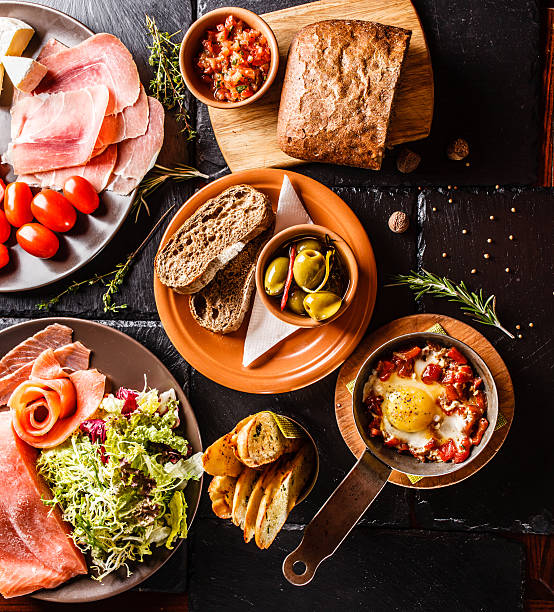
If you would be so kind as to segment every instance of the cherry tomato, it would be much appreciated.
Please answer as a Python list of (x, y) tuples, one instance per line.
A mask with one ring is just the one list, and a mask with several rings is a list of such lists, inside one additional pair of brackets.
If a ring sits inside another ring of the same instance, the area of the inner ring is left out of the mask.
[(11, 227), (5, 215), (4, 211), (0, 210), (0, 243), (3, 243), (7, 241), (10, 235), (11, 231)]
[(16, 235), (17, 241), (24, 250), (35, 257), (44, 258), (49, 258), (55, 255), (59, 247), (59, 242), (57, 236), (49, 229), (38, 223), (28, 223), (18, 229)]
[(63, 192), (65, 196), (77, 210), (85, 214), (89, 214), (95, 211), (99, 205), (99, 199), (98, 195), (92, 186), (87, 180), (80, 176), (72, 176), (67, 179), (64, 184)]
[(0, 181), (0, 202), (3, 200), (5, 192), (6, 187), (5, 183), (1, 178)]
[(32, 222), (33, 216), (31, 209), (31, 201), (33, 198), (29, 185), (23, 182), (15, 182), (10, 184), (6, 187), (4, 199), (4, 210), (6, 217), (10, 224), (16, 227), (20, 227), (25, 224)]
[(0, 244), (0, 268), (2, 268), (6, 266), (9, 262), (9, 252), (7, 248), (4, 244)]
[(75, 210), (69, 201), (61, 194), (55, 191), (49, 189), (45, 189), (36, 194), (31, 203), (31, 209), (32, 213), (39, 222), (50, 230), (57, 232), (65, 232), (71, 230), (75, 224), (77, 216)]

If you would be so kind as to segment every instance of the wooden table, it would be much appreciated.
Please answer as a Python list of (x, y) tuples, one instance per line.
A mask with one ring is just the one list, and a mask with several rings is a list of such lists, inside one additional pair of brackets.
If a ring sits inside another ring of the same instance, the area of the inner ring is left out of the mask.
[[(142, 253), (119, 296), (129, 306), (112, 317), (102, 312), (101, 288), (89, 288), (61, 302), (54, 313), (105, 321), (138, 339), (163, 360), (184, 387), (195, 410), (205, 443), (210, 443), (248, 413), (265, 408), (296, 416), (309, 427), (321, 451), (321, 474), (311, 497), (291, 514), (288, 524), (268, 552), (244, 545), (237, 529), (213, 517), (205, 492), (188, 541), (174, 565), (161, 571), (149, 588), (174, 592), (130, 592), (108, 601), (81, 607), (92, 610), (207, 610), (315, 609), (426, 610), (439, 606), (456, 610), (513, 610), (525, 605), (528, 610), (553, 610), (552, 432), (553, 313), (552, 192), (535, 187), (539, 136), (540, 44), (539, 10), (533, 0), (469, 0), (463, 3), (438, 3), (433, 0), (416, 0), (433, 58), (436, 83), (435, 117), (430, 139), (412, 146), (424, 157), (419, 170), (410, 176), (397, 173), (392, 152), (380, 173), (335, 167), (305, 166), (299, 170), (327, 184), (351, 206), (367, 229), (378, 260), (380, 287), (371, 330), (393, 318), (419, 311), (461, 316), (457, 305), (428, 298), (417, 306), (406, 289), (384, 287), (390, 275), (421, 266), (498, 295), (498, 310), (504, 324), (523, 337), (511, 340), (494, 329), (479, 327), (506, 360), (516, 388), (516, 417), (504, 448), (485, 469), (456, 487), (426, 492), (388, 486), (332, 560), (325, 562), (311, 585), (298, 590), (282, 579), (281, 560), (299, 542), (302, 529), (352, 465), (352, 457), (340, 437), (334, 417), (333, 400), (336, 373), (306, 389), (277, 396), (246, 395), (220, 387), (189, 367), (172, 348), (159, 323), (152, 293), (152, 262), (161, 231)], [(190, 4), (190, 0), (47, 0), (47, 4), (63, 10), (96, 30), (116, 33), (134, 53), (145, 85), (149, 80), (144, 12), (154, 16), (162, 29), (172, 31), (185, 27), (199, 15), (223, 3), (211, 0)], [(151, 199), (152, 218), (129, 219), (109, 248), (74, 278), (81, 279), (110, 270), (138, 244), (161, 213), (174, 203), (181, 203), (202, 184), (198, 181), (168, 188)], [(227, 172), (213, 136), (205, 108), (191, 104), (199, 135), (188, 149), (170, 119), (161, 162), (189, 161), (214, 178)], [(40, 291), (0, 297), (2, 326), (43, 315), (35, 304), (65, 288), (63, 283)], [(469, 163), (448, 161), (443, 151), (450, 138), (464, 136), (472, 148)], [(404, 235), (392, 235), (387, 226), (388, 216), (397, 209), (409, 213), (412, 228)], [(0, 602), (0, 610), (42, 610), (54, 607), (27, 598)], [(295, 4), (289, 0), (249, 0), (241, 4), (260, 13)]]

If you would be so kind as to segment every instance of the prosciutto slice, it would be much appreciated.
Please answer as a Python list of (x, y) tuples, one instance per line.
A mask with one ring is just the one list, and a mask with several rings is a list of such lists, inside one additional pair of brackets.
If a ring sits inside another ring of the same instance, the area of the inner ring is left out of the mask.
[(120, 113), (125, 107), (133, 105), (138, 99), (140, 92), (140, 82), (137, 67), (129, 51), (119, 39), (111, 34), (101, 33), (87, 39), (78, 45), (41, 57), (41, 63), (49, 70), (35, 91), (37, 94), (44, 93), (70, 92), (101, 84), (107, 87), (110, 95), (106, 114)]
[(30, 96), (19, 101), (12, 109), (12, 141), (9, 154), (16, 174), (27, 174), (60, 168), (85, 164), (92, 155), (109, 101), (109, 91), (106, 86), (101, 85), (76, 91)]
[(149, 109), (148, 98), (141, 84), (139, 97), (135, 103), (131, 106), (126, 107), (122, 112), (114, 115), (107, 115), (104, 120), (96, 145), (97, 148), (122, 141), (129, 138), (135, 138), (139, 136), (144, 135), (147, 129), (149, 120)]
[(87, 573), (87, 567), (82, 553), (78, 550), (69, 536), (70, 532), (57, 507), (51, 508), (44, 504), (40, 498), (51, 499), (51, 494), (47, 486), (37, 473), (35, 467), (37, 451), (19, 439), (13, 432), (11, 413), (0, 413), (0, 497), (0, 594), (6, 597), (15, 597), (27, 594), (41, 588), (54, 588), (74, 576)]
[(164, 109), (160, 102), (148, 96), (149, 112), (149, 120), (147, 130), (145, 134), (136, 138), (126, 140), (118, 144), (118, 158), (113, 173), (113, 180), (107, 188), (121, 194), (129, 194), (140, 182), (145, 175), (154, 165), (162, 146), (164, 137)]
[(19, 176), (18, 180), (28, 183), (29, 185), (43, 188), (48, 187), (61, 190), (67, 178), (78, 175), (83, 177), (88, 180), (96, 191), (99, 192), (105, 189), (111, 176), (117, 160), (117, 145), (112, 145), (104, 149), (102, 153), (91, 158), (86, 164), (78, 166), (57, 169), (55, 170), (26, 175)]

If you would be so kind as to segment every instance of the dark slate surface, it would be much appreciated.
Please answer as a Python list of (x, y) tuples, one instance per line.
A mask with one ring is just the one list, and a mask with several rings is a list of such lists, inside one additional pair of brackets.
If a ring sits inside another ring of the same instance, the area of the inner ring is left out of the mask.
[[(392, 155), (381, 173), (322, 166), (304, 167), (300, 170), (329, 185), (353, 208), (370, 236), (378, 262), (379, 294), (370, 330), (394, 318), (423, 310), (461, 317), (458, 306), (430, 298), (417, 305), (405, 288), (384, 288), (391, 275), (420, 265), (498, 294), (500, 317), (511, 330), (520, 323), (523, 339), (511, 341), (495, 330), (479, 327), (503, 355), (513, 377), (517, 397), (516, 418), (505, 446), (487, 467), (459, 486), (427, 492), (387, 486), (335, 557), (323, 565), (312, 586), (295, 590), (281, 579), (281, 560), (299, 541), (302, 529), (352, 465), (353, 459), (340, 437), (333, 413), (333, 395), (337, 372), (307, 389), (276, 396), (254, 396), (225, 389), (193, 370), (172, 347), (159, 322), (152, 292), (152, 263), (162, 228), (136, 261), (119, 297), (130, 306), (115, 317), (101, 312), (101, 288), (89, 288), (66, 299), (51, 313), (103, 320), (138, 339), (163, 360), (190, 397), (207, 445), (247, 414), (266, 408), (295, 416), (311, 430), (321, 452), (321, 475), (310, 497), (292, 512), (288, 525), (268, 552), (244, 545), (237, 529), (213, 517), (205, 491), (188, 544), (144, 588), (183, 592), (188, 577), (191, 610), (283, 608), (310, 609), (367, 608), (373, 610), (425, 610), (450, 601), (459, 610), (519, 609), (523, 586), (521, 548), (498, 533), (553, 533), (552, 494), (544, 475), (552, 473), (552, 452), (546, 422), (551, 422), (552, 338), (552, 191), (528, 188), (494, 190), (494, 184), (530, 184), (536, 175), (539, 68), (538, 9), (533, 1), (442, 3), (432, 0), (415, 0), (432, 50), (436, 82), (436, 114), (431, 138), (414, 146), (425, 158), (418, 173), (404, 177), (392, 169)], [(137, 0), (47, 0), (46, 4), (62, 9), (98, 31), (107, 30), (121, 37), (135, 54), (144, 84), (149, 81), (143, 13), (155, 16), (163, 30), (176, 30), (220, 3)], [(163, 211), (187, 198), (204, 183), (198, 180), (164, 189), (151, 200), (152, 217), (130, 218), (106, 251), (74, 277), (77, 281), (109, 270), (138, 245)], [(205, 108), (191, 107), (200, 136), (188, 149), (169, 118), (162, 159), (166, 163), (188, 160), (215, 178), (228, 172), (215, 143)], [(32, 293), (0, 296), (2, 326), (40, 315), (35, 304), (64, 289), (64, 283)], [(469, 167), (447, 161), (442, 154), (447, 140), (460, 134), (468, 138), (472, 150)], [(405, 235), (392, 235), (385, 222), (396, 209), (409, 213), (412, 227)], [(248, 1), (241, 4), (262, 12), (293, 5), (295, 0)], [(446, 188), (450, 185), (489, 185), (481, 188)]]
[(521, 608), (521, 594), (516, 585), (523, 579), (523, 557), (520, 545), (502, 538), (469, 534), (438, 535), (426, 532), (403, 532), (358, 528), (347, 539), (331, 561), (324, 561), (312, 583), (302, 588), (292, 586), (281, 576), (281, 559), (298, 543), (300, 535), (294, 526), (283, 531), (269, 554), (265, 553), (261, 563), (259, 551), (251, 546), (244, 545), (236, 528), (215, 521), (203, 520), (198, 523), (189, 543), (190, 559), (189, 608), (191, 612), (226, 609), (235, 610), (328, 610), (332, 612), (346, 610), (368, 610), (378, 612), (444, 609), (453, 609), (461, 612), (517, 610)]

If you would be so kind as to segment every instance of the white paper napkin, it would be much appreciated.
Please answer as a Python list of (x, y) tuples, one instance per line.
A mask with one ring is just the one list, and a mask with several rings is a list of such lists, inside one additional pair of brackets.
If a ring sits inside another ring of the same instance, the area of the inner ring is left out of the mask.
[[(296, 326), (282, 322), (267, 310), (256, 293), (244, 345), (243, 360), (243, 366), (248, 366), (274, 346), (300, 328)], [(303, 206), (287, 175), (285, 175), (280, 193), (276, 217), (274, 235), (286, 228), (298, 224), (313, 223)]]

